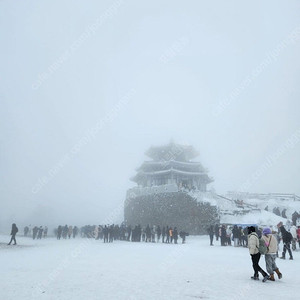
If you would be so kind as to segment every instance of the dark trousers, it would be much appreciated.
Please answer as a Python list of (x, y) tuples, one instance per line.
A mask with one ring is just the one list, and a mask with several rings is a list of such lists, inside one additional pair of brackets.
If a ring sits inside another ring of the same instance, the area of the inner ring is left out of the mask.
[(254, 277), (258, 277), (258, 272), (260, 272), (264, 278), (267, 274), (259, 265), (259, 262), (261, 254), (259, 253), (256, 254), (252, 254), (251, 256), (253, 269), (254, 269)]
[(15, 234), (11, 236), (11, 239), (8, 245), (10, 245), (13, 240), (15, 245), (16, 243)]
[(292, 256), (292, 252), (290, 248), (290, 243), (284, 243), (282, 255), (282, 257), (286, 258), (285, 257), (285, 256), (287, 249), (290, 257), (290, 258), (294, 257)]
[(214, 235), (209, 235), (210, 237), (210, 245), (213, 245), (213, 239)]

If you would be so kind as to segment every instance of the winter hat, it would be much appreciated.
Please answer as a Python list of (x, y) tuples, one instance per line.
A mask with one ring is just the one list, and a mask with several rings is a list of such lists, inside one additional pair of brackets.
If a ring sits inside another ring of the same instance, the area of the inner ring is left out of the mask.
[(255, 227), (254, 226), (250, 226), (249, 228), (248, 226), (248, 234), (253, 233), (251, 232), (255, 232)]
[(271, 234), (271, 229), (267, 227), (263, 229), (263, 234), (266, 235)]

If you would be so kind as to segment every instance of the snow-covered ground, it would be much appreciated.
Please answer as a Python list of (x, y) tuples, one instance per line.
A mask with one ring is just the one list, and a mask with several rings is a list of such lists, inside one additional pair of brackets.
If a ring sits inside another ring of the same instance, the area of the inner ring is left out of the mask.
[[(0, 299), (10, 300), (43, 299), (123, 299), (229, 299), (233, 300), (250, 299), (297, 299), (300, 283), (299, 268), (300, 252), (294, 252), (294, 261), (277, 259), (277, 264), (283, 274), (283, 279), (265, 283), (253, 281), (249, 278), (253, 273), (248, 248), (221, 247), (217, 241), (214, 247), (209, 246), (208, 237), (187, 237), (187, 244), (167, 244), (137, 243), (117, 241), (111, 244), (105, 244), (101, 241), (84, 239), (66, 240), (57, 241), (53, 238), (37, 241), (22, 237), (17, 237), (18, 246), (6, 246), (9, 236), (2, 236), (0, 238)], [(264, 258), (261, 258), (261, 266), (265, 268)]]

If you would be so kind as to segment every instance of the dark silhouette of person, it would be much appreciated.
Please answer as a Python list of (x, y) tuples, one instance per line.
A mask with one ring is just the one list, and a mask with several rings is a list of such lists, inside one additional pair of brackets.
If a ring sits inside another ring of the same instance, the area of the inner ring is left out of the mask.
[(184, 244), (186, 239), (186, 237), (188, 234), (188, 233), (184, 231), (180, 231), (180, 233), (179, 234), (182, 239), (182, 244)]
[(105, 225), (103, 230), (104, 238), (104, 243), (108, 243), (108, 236), (109, 232), (107, 226)]
[[(75, 238), (77, 236), (78, 232), (78, 228), (76, 225), (73, 230), (73, 238)], [(99, 225), (99, 227), (100, 227), (100, 226)]]
[(218, 241), (219, 237), (219, 226), (217, 223), (214, 228), (215, 235), (216, 237), (216, 241)]
[(35, 226), (32, 231), (33, 233), (33, 239), (35, 239), (37, 235), (38, 231), (39, 230), (37, 226)]
[(158, 224), (157, 231), (157, 241), (159, 242), (160, 241), (161, 233), (162, 233), (161, 230), (160, 226)]
[(151, 240), (151, 230), (149, 224), (148, 224), (145, 231), (146, 233), (146, 242), (150, 242)]
[(287, 231), (284, 226), (282, 226), (278, 229), (280, 229), (282, 236), (283, 245), (283, 249), (282, 256), (279, 258), (284, 259), (285, 259), (286, 253), (286, 251), (288, 251), (290, 258), (290, 260), (293, 260), (293, 257), (292, 252), (290, 248), (291, 243), (293, 239), (293, 238), (290, 232)]
[(60, 240), (61, 239), (62, 231), (62, 227), (63, 226), (59, 225), (57, 231), (57, 239)]
[(170, 243), (170, 235), (169, 228), (170, 227), (166, 226), (166, 243)]
[(37, 239), (42, 239), (43, 229), (43, 228), (41, 225), (38, 229), (38, 234)]
[(212, 225), (208, 228), (208, 232), (210, 239), (210, 246), (213, 246), (213, 242), (214, 232), (214, 226)]
[(18, 244), (16, 243), (16, 239), (15, 237), (18, 231), (18, 229), (15, 223), (13, 223), (12, 226), (11, 235), (11, 239), (9, 243), (7, 244), (10, 245), (12, 241), (14, 241), (14, 245)]
[(221, 230), (221, 246), (226, 246), (226, 229), (225, 225), (222, 225)]
[(166, 230), (164, 226), (162, 229), (162, 243), (165, 243)]
[(178, 236), (178, 232), (176, 227), (174, 227), (173, 234), (174, 243), (177, 244)]

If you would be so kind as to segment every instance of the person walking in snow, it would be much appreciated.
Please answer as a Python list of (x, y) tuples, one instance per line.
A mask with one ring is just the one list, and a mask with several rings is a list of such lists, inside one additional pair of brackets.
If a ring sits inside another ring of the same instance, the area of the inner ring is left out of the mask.
[(180, 231), (179, 234), (182, 239), (182, 244), (184, 244), (186, 239), (186, 236), (190, 235), (188, 233), (184, 231)]
[(290, 232), (286, 231), (285, 227), (282, 224), (279, 228), (280, 231), (282, 236), (283, 245), (283, 249), (282, 256), (279, 258), (284, 259), (285, 259), (286, 253), (286, 251), (288, 251), (290, 258), (288, 259), (293, 260), (293, 257), (292, 252), (290, 248), (291, 243), (293, 238)]
[(108, 231), (108, 227), (105, 225), (103, 229), (104, 239), (104, 243), (108, 243), (108, 236), (109, 232)]
[(146, 235), (146, 242), (150, 242), (151, 240), (151, 230), (149, 224), (148, 224), (145, 231)]
[(239, 243), (239, 230), (240, 230), (237, 225), (234, 225), (232, 232), (234, 244), (234, 247), (238, 247)]
[(11, 235), (11, 239), (9, 243), (7, 244), (10, 245), (11, 245), (11, 242), (14, 241), (14, 245), (18, 244), (16, 242), (16, 238), (15, 238), (18, 231), (18, 229), (15, 223), (13, 223), (12, 226)]
[(254, 226), (250, 226), (249, 228), (248, 226), (248, 245), (250, 256), (251, 256), (252, 264), (254, 272), (254, 276), (250, 277), (252, 278), (250, 279), (259, 280), (259, 272), (262, 274), (263, 278), (263, 282), (267, 281), (269, 279), (269, 275), (259, 266), (259, 262), (261, 254), (260, 253), (258, 249), (259, 247), (259, 239)]
[(169, 243), (170, 241), (170, 235), (169, 228), (170, 227), (166, 226), (166, 243)]
[(60, 240), (62, 233), (62, 227), (63, 226), (59, 225), (57, 231), (57, 239)]
[(219, 225), (217, 224), (215, 224), (214, 230), (216, 238), (216, 241), (218, 241), (219, 237)]
[(214, 228), (212, 224), (208, 229), (208, 234), (210, 238), (210, 246), (213, 246), (213, 242), (214, 232)]
[(174, 243), (177, 244), (178, 236), (178, 231), (176, 227), (174, 227), (173, 234)]
[(162, 233), (161, 230), (160, 226), (158, 224), (157, 231), (157, 242), (161, 241), (160, 240), (161, 234)]
[(43, 229), (43, 228), (41, 225), (38, 229), (38, 232), (37, 239), (42, 239)]
[(226, 229), (225, 225), (222, 225), (220, 229), (221, 233), (220, 234), (221, 242), (221, 246), (226, 246), (226, 240), (227, 238), (226, 233)]
[(163, 227), (162, 230), (162, 243), (165, 243), (166, 230), (164, 225)]
[(262, 238), (264, 241), (267, 247), (267, 252), (265, 255), (266, 268), (268, 273), (270, 274), (270, 276), (269, 280), (274, 281), (275, 281), (274, 274), (274, 272), (276, 272), (279, 279), (281, 279), (282, 275), (279, 270), (276, 264), (277, 250), (278, 245), (277, 244), (277, 240), (275, 236), (273, 236), (270, 228), (264, 228), (262, 234), (263, 232)]
[(72, 235), (73, 231), (73, 227), (70, 225), (68, 228), (68, 238), (70, 239)]
[(33, 235), (33, 240), (36, 239), (37, 234), (39, 229), (38, 228), (37, 226), (34, 226), (33, 231), (32, 229)]

